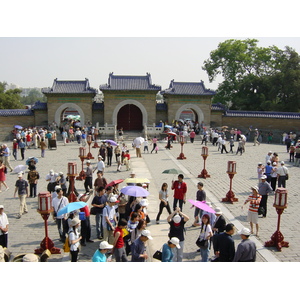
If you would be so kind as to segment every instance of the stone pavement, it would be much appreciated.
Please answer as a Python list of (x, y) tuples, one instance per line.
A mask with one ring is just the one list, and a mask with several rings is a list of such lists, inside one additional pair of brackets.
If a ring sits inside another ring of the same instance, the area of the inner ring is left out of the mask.
[[(148, 211), (151, 221), (148, 227), (154, 239), (148, 242), (149, 257), (168, 240), (168, 233), (167, 212), (163, 211), (160, 224), (155, 223), (159, 204), (158, 193), (163, 182), (167, 182), (170, 187), (172, 179), (177, 177), (177, 175), (161, 173), (166, 169), (175, 168), (181, 170), (188, 185), (187, 199), (195, 199), (198, 181), (203, 181), (208, 200), (212, 202), (213, 207), (220, 206), (228, 222), (234, 223), (237, 229), (249, 225), (246, 220), (247, 208), (241, 209), (242, 204), (251, 192), (250, 187), (258, 183), (256, 169), (258, 161), (264, 162), (268, 150), (279, 153), (279, 159), (285, 161), (290, 173), (290, 178), (287, 182), (288, 196), (288, 207), (281, 216), (281, 231), (285, 238), (290, 244), (289, 248), (283, 248), (280, 253), (276, 248), (264, 248), (264, 244), (276, 230), (277, 224), (277, 214), (273, 205), (274, 195), (270, 195), (268, 201), (268, 214), (266, 218), (259, 218), (260, 232), (259, 237), (251, 236), (257, 245), (258, 252), (257, 261), (283, 261), (296, 262), (300, 260), (298, 255), (300, 247), (298, 229), (300, 207), (299, 198), (299, 169), (288, 162), (288, 157), (285, 146), (263, 144), (254, 147), (251, 142), (247, 142), (245, 152), (242, 156), (233, 154), (221, 154), (216, 147), (208, 143), (209, 155), (206, 161), (206, 168), (211, 177), (206, 179), (196, 178), (203, 168), (203, 160), (201, 156), (202, 146), (198, 135), (193, 144), (188, 141), (184, 146), (183, 151), (187, 158), (183, 160), (177, 160), (180, 150), (180, 144), (174, 142), (172, 150), (165, 150), (165, 141), (159, 141), (159, 150), (157, 154), (143, 153), (141, 158), (137, 158), (134, 151), (131, 147), (131, 141), (125, 141), (130, 150), (132, 171), (135, 171), (137, 177), (145, 177), (151, 180)], [(29, 210), (28, 214), (23, 215), (21, 219), (16, 219), (19, 207), (19, 198), (13, 198), (14, 186), (18, 176), (14, 173), (8, 173), (6, 182), (11, 189), (0, 193), (0, 204), (4, 205), (10, 222), (9, 233), (9, 249), (12, 253), (12, 258), (19, 254), (33, 252), (39, 245), (45, 235), (44, 223), (37, 210), (37, 198), (28, 198), (27, 203)], [(56, 172), (63, 171), (66, 175), (68, 162), (77, 162), (78, 173), (81, 169), (81, 162), (78, 156), (79, 152), (79, 146), (76, 142), (65, 145), (59, 139), (56, 150), (46, 150), (46, 158), (41, 158), (40, 149), (32, 149), (26, 150), (26, 158), (34, 156), (39, 159), (37, 166), (41, 178), (38, 184), (38, 192), (46, 191), (46, 184), (45, 177), (51, 168)], [(190, 209), (191, 205), (187, 202), (182, 210), (191, 218), (186, 225), (186, 239), (184, 249), (184, 262), (195, 262), (201, 260), (195, 242), (199, 234), (199, 228), (191, 227), (193, 220), (193, 209)], [(237, 172), (233, 180), (233, 190), (239, 201), (233, 204), (221, 202), (229, 189), (229, 178), (226, 172), (228, 160), (235, 160), (237, 164)], [(59, 240), (56, 226), (50, 216), (48, 224), (49, 236), (57, 247), (61, 249), (61, 254), (53, 255), (48, 259), (52, 262), (69, 261), (69, 254), (62, 251), (62, 244)], [(79, 262), (89, 262), (100, 241), (96, 239), (95, 224), (95, 218), (91, 215), (92, 236), (96, 243), (89, 243), (86, 247), (82, 247), (79, 256)], [(115, 159), (113, 156), (113, 165), (105, 170), (105, 176), (108, 182), (115, 179), (124, 179), (129, 177), (130, 171), (117, 172)], [(83, 181), (76, 181), (75, 185), (79, 193), (84, 193)], [(11, 165), (14, 167), (25, 162), (20, 160), (14, 161), (11, 155)], [(91, 148), (91, 153), (96, 158), (99, 149)], [(235, 234), (234, 239), (236, 246), (240, 241), (240, 237)], [(172, 207), (172, 192), (170, 188), (169, 201)], [(96, 159), (91, 161), (95, 165)], [(7, 143), (10, 148), (12, 143)]]

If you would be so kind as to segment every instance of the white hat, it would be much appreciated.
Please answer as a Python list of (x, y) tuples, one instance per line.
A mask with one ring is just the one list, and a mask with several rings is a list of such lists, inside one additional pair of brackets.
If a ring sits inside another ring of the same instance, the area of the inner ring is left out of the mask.
[(116, 203), (118, 203), (119, 202), (116, 197), (110, 197), (109, 200), (109, 202)]
[(148, 206), (148, 202), (146, 198), (145, 200), (144, 198), (138, 203), (142, 206)]
[(2, 205), (0, 205), (0, 209), (4, 209), (4, 206)]
[(181, 247), (179, 243), (180, 243), (180, 240), (176, 237), (172, 237), (170, 240), (171, 243), (175, 245), (176, 245), (176, 246), (179, 250)]
[(103, 158), (101, 155), (98, 155), (98, 158), (104, 159)]
[(153, 239), (149, 230), (144, 230), (141, 232), (141, 236), (144, 236), (151, 240)]
[(258, 187), (256, 186), (251, 187), (252, 191), (253, 189), (257, 191), (255, 192), (258, 192)]
[(18, 175), (18, 177), (23, 177), (23, 173), (21, 172), (19, 172)]
[(284, 161), (281, 161), (281, 165), (284, 165), (285, 164)]
[(274, 166), (278, 164), (275, 162), (272, 163), (273, 167)]
[(39, 257), (36, 255), (32, 253), (30, 253), (26, 254), (22, 259), (22, 262), (37, 262), (39, 261)]
[(249, 229), (244, 227), (243, 229), (238, 232), (238, 234), (240, 234), (244, 235), (249, 236), (251, 233)]
[(81, 222), (79, 218), (73, 218), (70, 223), (70, 225), (71, 227), (75, 226)]
[(267, 176), (266, 175), (262, 175), (261, 178), (262, 179), (267, 179)]
[(99, 248), (101, 250), (108, 249), (112, 249), (113, 247), (114, 246), (110, 244), (106, 241), (102, 241), (101, 243), (100, 241)]
[(54, 175), (54, 170), (51, 170), (49, 171), (50, 175)]
[(55, 186), (54, 190), (57, 191), (58, 189), (62, 189), (61, 186), (57, 185), (58, 186)]
[(173, 217), (173, 221), (176, 223), (180, 223), (181, 221), (181, 216), (178, 214), (177, 214)]
[(87, 159), (86, 164), (90, 164), (91, 162), (92, 161), (88, 160)]
[(221, 216), (222, 212), (221, 209), (219, 208), (221, 207), (216, 207), (215, 210), (215, 214), (220, 214)]

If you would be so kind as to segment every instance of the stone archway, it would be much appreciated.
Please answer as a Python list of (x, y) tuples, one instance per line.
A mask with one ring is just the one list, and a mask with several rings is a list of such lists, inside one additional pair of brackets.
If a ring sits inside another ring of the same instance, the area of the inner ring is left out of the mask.
[(83, 110), (77, 105), (73, 103), (64, 103), (56, 110), (55, 115), (55, 121), (58, 126), (59, 126), (62, 120), (61, 119), (62, 114), (64, 110), (68, 108), (73, 108), (71, 109), (77, 110), (80, 115), (80, 122), (82, 125), (85, 124), (85, 118)]
[(113, 112), (112, 119), (113, 126), (114, 125), (119, 125), (117, 124), (118, 120), (118, 113), (121, 108), (126, 105), (133, 105), (137, 106), (140, 110), (142, 114), (142, 124), (143, 126), (148, 124), (148, 115), (147, 111), (143, 105), (139, 102), (135, 100), (129, 99), (121, 102), (116, 106)]
[(193, 104), (184, 104), (186, 105), (182, 105), (177, 111), (175, 115), (175, 120), (176, 120), (180, 119), (180, 115), (182, 111), (186, 110), (190, 110), (189, 109), (193, 111), (197, 114), (198, 120), (198, 122), (200, 125), (203, 120), (204, 122), (204, 115), (202, 111), (197, 105)]

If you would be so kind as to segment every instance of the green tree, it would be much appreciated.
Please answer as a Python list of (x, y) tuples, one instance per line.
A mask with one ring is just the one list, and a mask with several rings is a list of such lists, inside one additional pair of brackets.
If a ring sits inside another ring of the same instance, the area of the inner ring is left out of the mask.
[(46, 98), (39, 90), (35, 89), (31, 89), (28, 94), (28, 96), (21, 97), (21, 102), (26, 105), (33, 105), (36, 101), (46, 102)]
[(19, 89), (12, 89), (4, 91), (7, 84), (6, 82), (0, 82), (0, 109), (17, 109), (24, 108), (24, 106), (20, 101), (20, 96), (21, 90)]
[(300, 77), (299, 68), (300, 64), (299, 55), (292, 49), (287, 46), (284, 51), (275, 46), (271, 46), (267, 48), (257, 46), (258, 40), (254, 39), (238, 40), (231, 39), (219, 44), (217, 49), (210, 53), (210, 58), (204, 61), (203, 69), (207, 72), (210, 82), (214, 81), (217, 76), (222, 76), (224, 80), (219, 85), (214, 101), (226, 104), (231, 103), (231, 109), (248, 110), (284, 110), (294, 111), (299, 109), (299, 81)]

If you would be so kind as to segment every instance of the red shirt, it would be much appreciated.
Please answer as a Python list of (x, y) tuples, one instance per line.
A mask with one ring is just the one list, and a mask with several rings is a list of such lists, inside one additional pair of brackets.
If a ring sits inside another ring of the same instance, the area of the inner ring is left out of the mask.
[(174, 191), (174, 198), (177, 199), (183, 200), (184, 198), (185, 193), (186, 195), (187, 190), (187, 186), (185, 182), (181, 182), (181, 184), (177, 179), (172, 186), (172, 188)]
[(81, 212), (85, 212), (85, 216), (88, 217), (90, 216), (90, 212), (88, 206), (88, 205), (80, 209)]
[(116, 233), (119, 232), (120, 232), (120, 235), (116, 243), (115, 248), (122, 248), (124, 245), (123, 234), (123, 230), (121, 228), (117, 227), (116, 226), (114, 233), (114, 237)]

